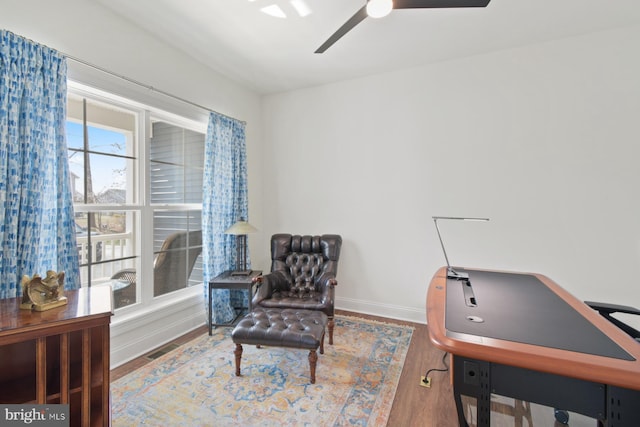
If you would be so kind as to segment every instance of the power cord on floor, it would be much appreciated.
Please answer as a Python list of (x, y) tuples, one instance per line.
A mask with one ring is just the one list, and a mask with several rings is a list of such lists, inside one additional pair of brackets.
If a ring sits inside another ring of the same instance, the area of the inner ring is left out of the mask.
[(448, 354), (446, 351), (443, 355), (442, 359), (442, 363), (445, 367), (444, 369), (442, 368), (434, 368), (427, 370), (427, 371), (424, 376), (421, 377), (420, 385), (426, 387), (430, 388), (431, 384), (431, 379), (428, 375), (432, 372), (446, 372), (450, 369), (446, 361), (446, 358)]

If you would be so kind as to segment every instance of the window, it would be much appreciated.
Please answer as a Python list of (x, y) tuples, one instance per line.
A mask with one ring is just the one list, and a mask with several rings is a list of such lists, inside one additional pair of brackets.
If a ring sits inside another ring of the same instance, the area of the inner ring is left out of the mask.
[(76, 229), (82, 286), (112, 285), (115, 309), (149, 303), (155, 298), (202, 283), (201, 247), (202, 167), (204, 155), (204, 125), (159, 112), (155, 112), (134, 103), (100, 93), (71, 88), (68, 95), (67, 132), (68, 152), (76, 217)]
[(202, 246), (201, 229), (204, 147), (204, 134), (186, 129), (161, 121), (153, 121), (150, 145), (150, 200), (153, 207), (154, 243), (155, 264), (154, 269), (154, 297), (175, 290), (202, 283), (202, 266), (200, 254)]

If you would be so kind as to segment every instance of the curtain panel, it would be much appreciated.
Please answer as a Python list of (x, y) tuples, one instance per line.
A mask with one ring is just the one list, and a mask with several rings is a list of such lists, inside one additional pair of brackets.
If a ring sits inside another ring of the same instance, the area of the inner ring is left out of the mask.
[[(234, 268), (236, 258), (236, 236), (224, 234), (224, 231), (240, 219), (248, 220), (247, 174), (246, 161), (245, 124), (239, 121), (217, 113), (213, 112), (210, 115), (205, 143), (202, 226), (203, 233), (203, 265), (205, 303), (208, 314), (208, 282), (223, 272)], [(248, 306), (248, 295), (243, 291), (222, 290), (215, 290), (212, 296), (213, 305), (212, 315), (213, 319), (206, 319), (210, 323), (224, 323), (232, 321), (235, 317), (234, 307), (240, 301), (244, 307)]]
[(0, 298), (10, 298), (22, 295), (20, 284), (21, 276), (38, 274), (44, 277), (48, 270), (65, 271), (65, 289), (74, 289), (80, 286), (78, 256), (75, 237), (74, 216), (65, 135), (67, 78), (66, 58), (54, 50), (0, 29), (0, 242), (1, 246), (0, 269)]

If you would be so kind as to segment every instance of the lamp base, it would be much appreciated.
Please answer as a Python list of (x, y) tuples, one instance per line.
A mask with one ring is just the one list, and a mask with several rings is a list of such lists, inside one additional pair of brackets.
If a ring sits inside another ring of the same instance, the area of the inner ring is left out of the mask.
[(448, 279), (452, 279), (464, 281), (468, 281), (469, 277), (468, 273), (462, 273), (457, 271), (450, 267), (449, 267), (447, 271), (447, 277)]
[(231, 276), (247, 276), (251, 275), (252, 271), (251, 269), (247, 270), (239, 270), (231, 272)]

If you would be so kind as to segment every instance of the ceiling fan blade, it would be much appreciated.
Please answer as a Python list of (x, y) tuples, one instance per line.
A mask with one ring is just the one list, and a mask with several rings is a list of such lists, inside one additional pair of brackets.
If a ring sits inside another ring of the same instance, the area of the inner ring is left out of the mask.
[[(408, 9), (431, 8), (456, 8), (479, 7), (486, 7), (491, 0), (393, 0), (393, 9)], [(322, 53), (368, 16), (365, 5), (344, 24), (319, 47), (314, 53)]]
[(452, 8), (475, 7), (486, 7), (491, 0), (394, 0), (393, 4), (393, 9), (432, 8)]
[(352, 29), (363, 20), (367, 17), (366, 4), (357, 12), (344, 24), (321, 45), (314, 53), (322, 53), (348, 32)]

